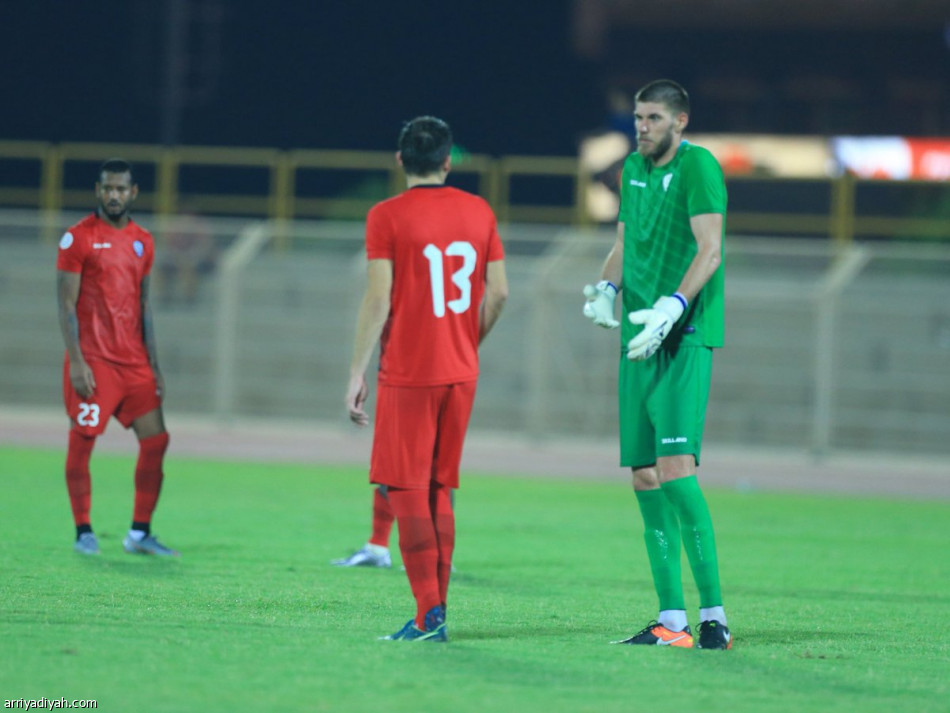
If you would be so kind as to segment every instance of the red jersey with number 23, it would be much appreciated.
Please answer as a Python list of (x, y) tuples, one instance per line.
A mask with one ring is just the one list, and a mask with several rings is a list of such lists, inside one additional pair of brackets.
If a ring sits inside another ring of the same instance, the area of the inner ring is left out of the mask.
[(368, 259), (392, 260), (393, 278), (390, 314), (381, 336), (379, 383), (394, 386), (431, 386), (476, 380), (478, 375), (479, 313), (485, 287), (487, 263), (504, 259), (504, 253), (492, 209), (482, 198), (452, 187), (439, 185), (413, 187), (373, 207), (367, 215), (366, 246)]
[(102, 360), (121, 365), (145, 365), (149, 363), (144, 341), (141, 308), (141, 282), (153, 267), (154, 245), (151, 234), (130, 220), (123, 229), (115, 229), (93, 213), (69, 229), (60, 240), (57, 269), (81, 274), (81, 288), (76, 308), (81, 352), (86, 360)]

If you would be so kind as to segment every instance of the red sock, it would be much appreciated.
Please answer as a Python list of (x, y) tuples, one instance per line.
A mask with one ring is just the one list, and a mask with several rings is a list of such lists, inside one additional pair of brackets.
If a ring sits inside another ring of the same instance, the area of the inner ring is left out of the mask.
[(143, 439), (139, 442), (140, 448), (135, 473), (135, 492), (133, 522), (143, 524), (150, 523), (159, 495), (163, 479), (162, 462), (169, 440), (168, 432), (163, 433)]
[(434, 483), (429, 495), (430, 509), (433, 515), (439, 556), (438, 565), (438, 574), (440, 597), (440, 603), (445, 604), (447, 600), (447, 593), (451, 571), (451, 564), (455, 541), (455, 526), (454, 511), (452, 506), (451, 489)]
[(69, 430), (68, 448), (65, 472), (66, 483), (74, 519), (74, 525), (78, 526), (90, 524), (91, 495), (91, 480), (89, 466), (90, 457), (95, 443), (95, 437), (87, 437), (75, 430)]
[(368, 543), (379, 546), (388, 547), (393, 522), (395, 517), (390, 503), (386, 495), (381, 490), (379, 486), (374, 489), (373, 508), (372, 533)]
[(442, 603), (440, 592), (438, 573), (439, 555), (435, 530), (429, 506), (429, 494), (427, 490), (413, 490), (388, 488), (388, 496), (398, 524), (400, 550), (417, 607), (415, 625), (421, 629), (425, 628), (424, 620), (426, 612)]

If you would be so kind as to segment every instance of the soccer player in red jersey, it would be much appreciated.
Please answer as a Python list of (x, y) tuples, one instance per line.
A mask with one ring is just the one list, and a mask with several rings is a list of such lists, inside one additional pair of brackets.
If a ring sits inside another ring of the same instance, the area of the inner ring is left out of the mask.
[(75, 551), (91, 555), (100, 551), (90, 523), (91, 489), (89, 462), (96, 438), (104, 431), (111, 415), (124, 426), (133, 429), (139, 441), (139, 454), (135, 472), (135, 494), (131, 529), (123, 541), (125, 552), (169, 556), (179, 554), (158, 541), (149, 528), (163, 480), (163, 458), (169, 441), (161, 407), (164, 384), (158, 365), (156, 344), (149, 302), (149, 274), (155, 257), (152, 235), (132, 221), (128, 213), (139, 191), (129, 163), (121, 159), (111, 159), (102, 164), (95, 187), (98, 204), (97, 211), (70, 228), (61, 238), (57, 263), (57, 286), (60, 326), (66, 348), (63, 372), (64, 403), (71, 422), (66, 465), (66, 481), (76, 528)]
[(499, 317), (508, 293), (503, 250), (492, 211), (483, 199), (444, 184), (451, 165), (452, 133), (445, 121), (426, 115), (408, 122), (400, 133), (396, 158), (405, 170), (408, 190), (373, 207), (367, 216), (366, 235), (368, 282), (359, 314), (346, 401), (351, 421), (359, 425), (368, 425), (366, 372), (376, 343), (380, 343), (377, 402), (369, 481), (385, 486), (398, 525), (400, 550), (416, 605), (416, 614), (400, 631), (383, 638), (407, 641), (447, 641), (445, 610), (456, 531), (450, 493), (457, 486), (462, 447), (476, 390), (479, 346)]

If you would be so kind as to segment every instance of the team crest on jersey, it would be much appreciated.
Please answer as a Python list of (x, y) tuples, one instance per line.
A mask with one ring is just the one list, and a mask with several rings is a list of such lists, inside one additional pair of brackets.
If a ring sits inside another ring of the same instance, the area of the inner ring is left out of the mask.
[(70, 232), (66, 232), (62, 237), (59, 243), (59, 247), (64, 250), (69, 248), (73, 244), (74, 238)]
[(664, 191), (667, 191), (671, 182), (673, 178), (673, 174), (668, 172), (663, 178), (662, 183)]
[(133, 241), (133, 249), (138, 257), (142, 257), (144, 252), (144, 246), (142, 242), (138, 240)]

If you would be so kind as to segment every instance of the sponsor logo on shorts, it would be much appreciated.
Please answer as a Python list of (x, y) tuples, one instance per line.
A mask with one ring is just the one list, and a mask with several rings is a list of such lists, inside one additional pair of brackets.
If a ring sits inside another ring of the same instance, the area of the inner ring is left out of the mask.
[(687, 443), (689, 438), (682, 436), (676, 437), (666, 437), (661, 439), (661, 443), (664, 445), (683, 443)]

